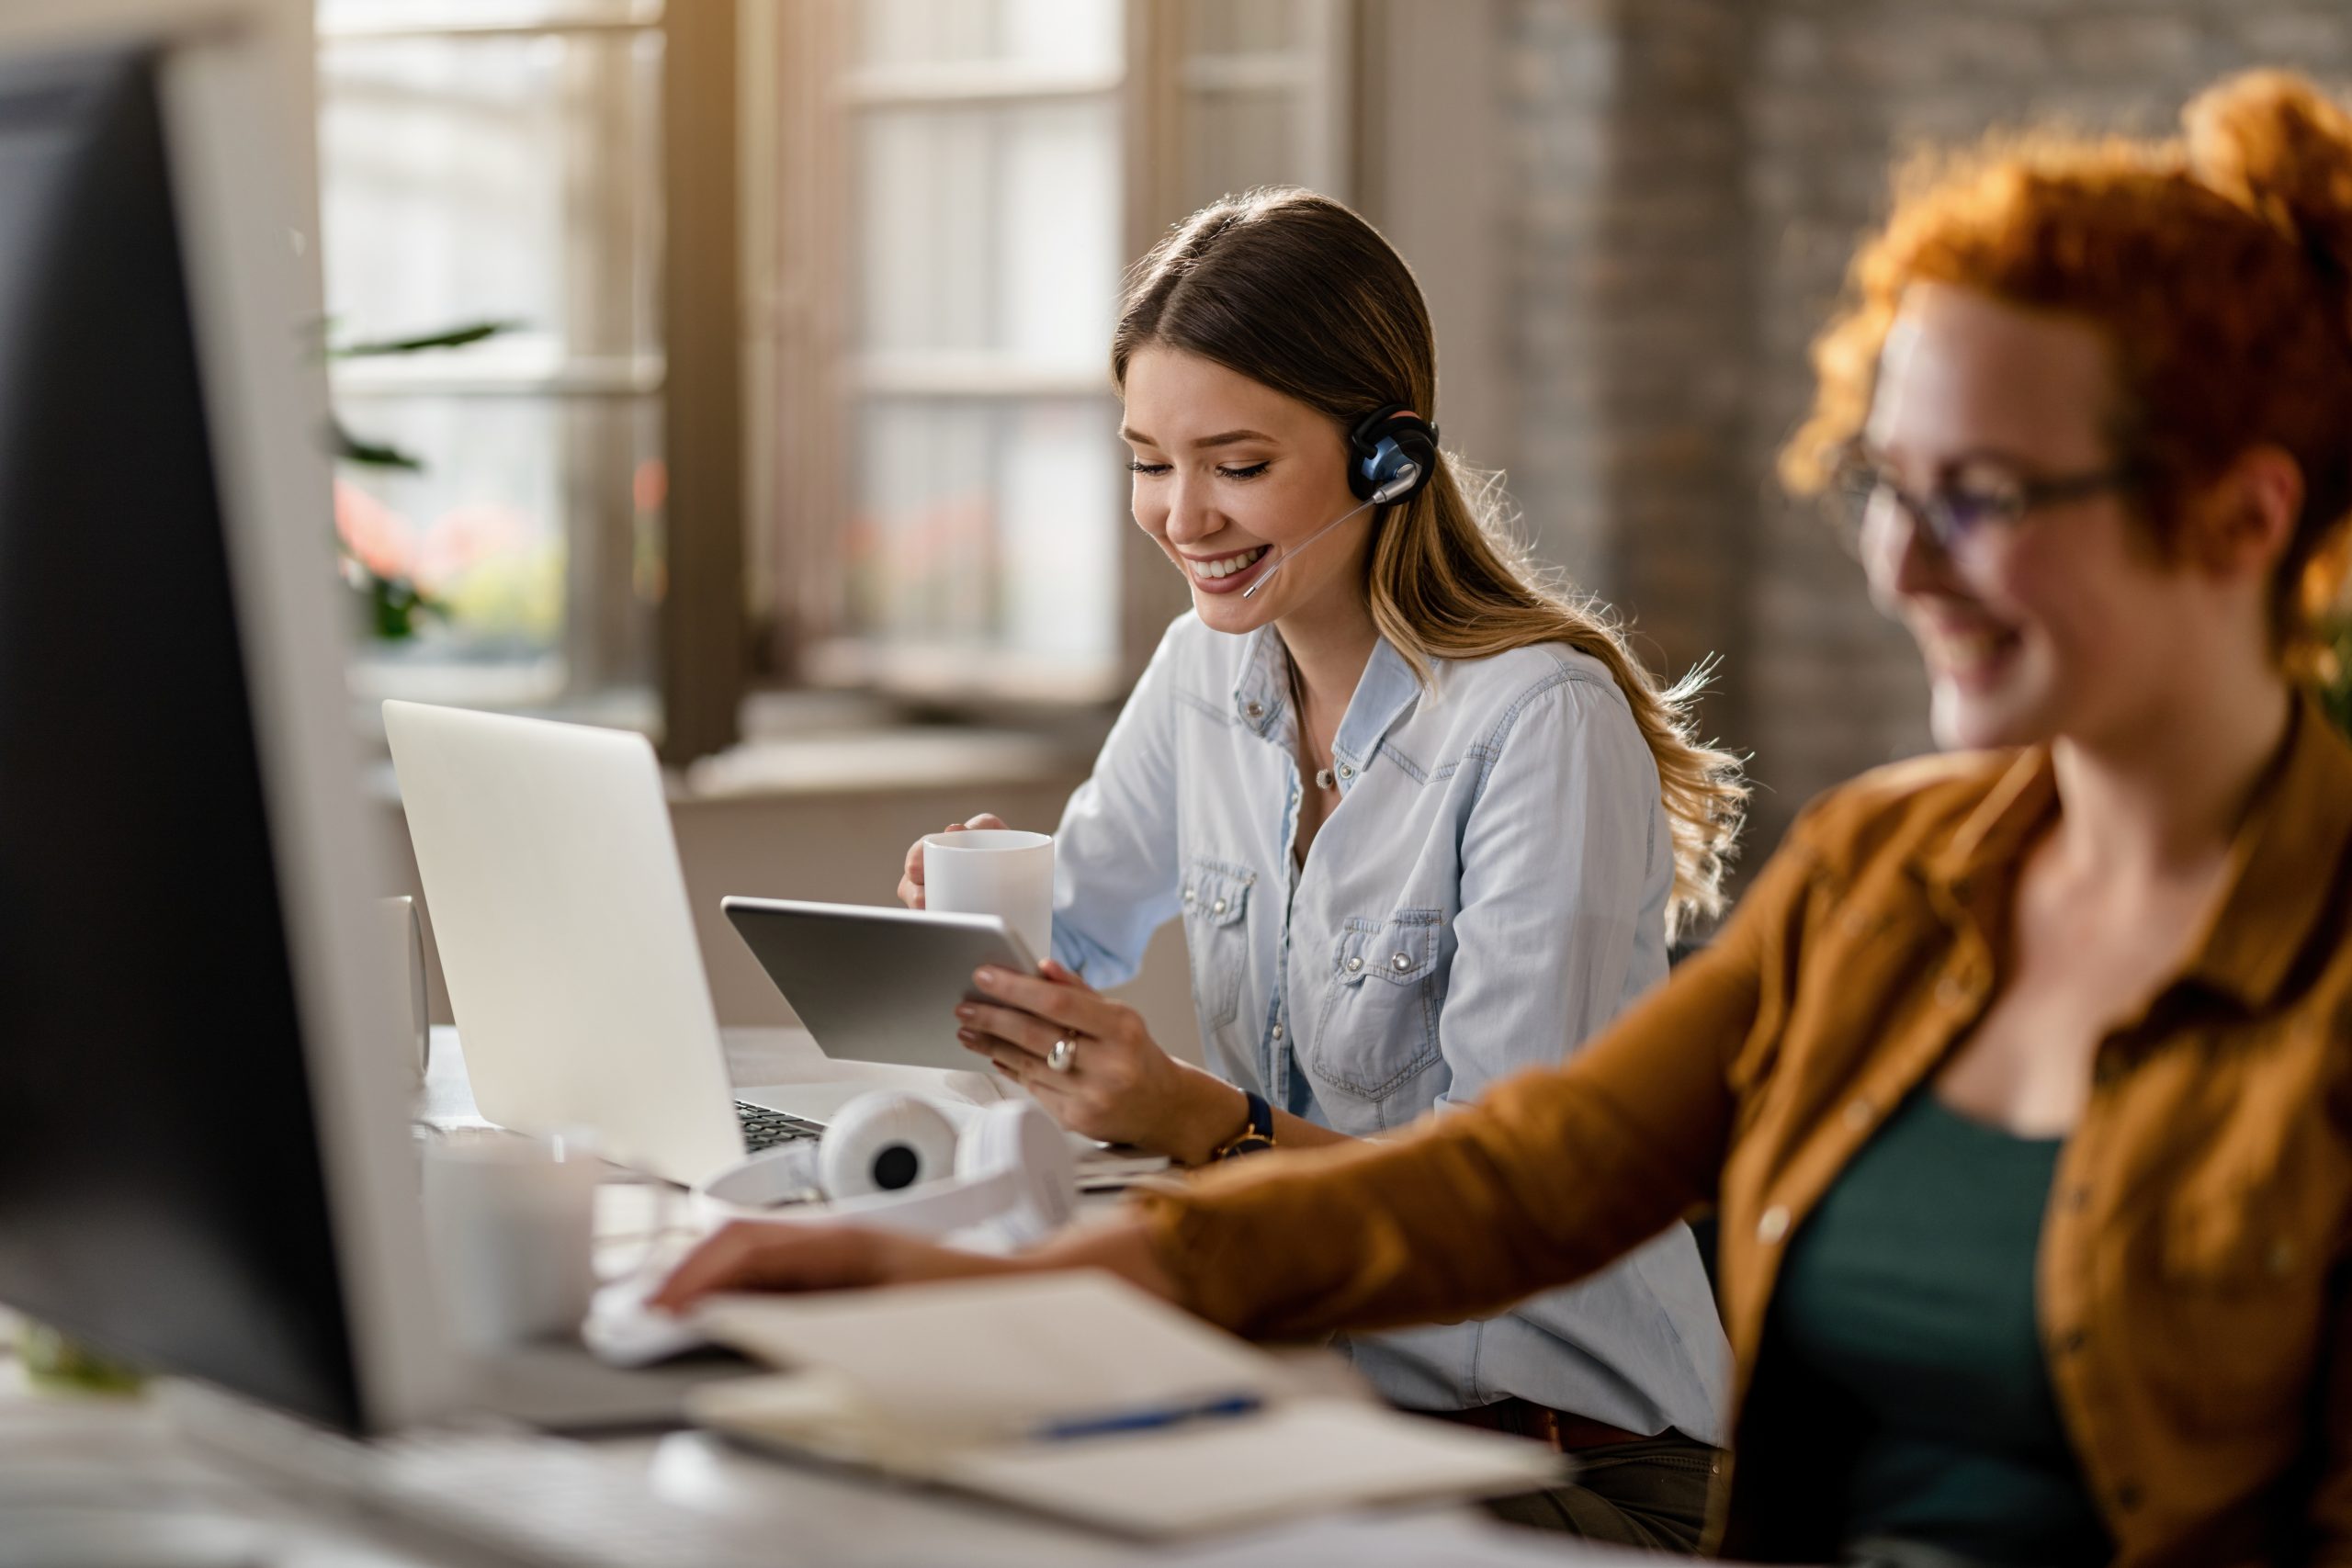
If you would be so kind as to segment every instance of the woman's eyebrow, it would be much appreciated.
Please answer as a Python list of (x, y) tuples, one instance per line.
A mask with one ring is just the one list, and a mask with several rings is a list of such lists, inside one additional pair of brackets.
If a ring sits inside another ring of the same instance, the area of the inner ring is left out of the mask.
[[(1253, 440), (1267, 441), (1272, 439), (1257, 431), (1247, 429), (1238, 429), (1196, 440), (1191, 444), (1195, 449), (1209, 449)], [(1134, 445), (1158, 447), (1159, 444), (1143, 433), (1123, 426), (1119, 434), (1123, 439)]]

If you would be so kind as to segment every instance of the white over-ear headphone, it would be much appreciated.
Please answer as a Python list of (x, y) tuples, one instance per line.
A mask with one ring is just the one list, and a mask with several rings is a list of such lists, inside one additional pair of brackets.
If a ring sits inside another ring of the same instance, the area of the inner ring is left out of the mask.
[[(815, 1145), (795, 1144), (752, 1156), (695, 1190), (697, 1204), (712, 1221), (754, 1213), (762, 1219), (857, 1224), (905, 1234), (956, 1238), (964, 1245), (1007, 1249), (1039, 1239), (1069, 1222), (1076, 1207), (1076, 1162), (1068, 1136), (1042, 1108), (1025, 1100), (1002, 1102), (979, 1110), (960, 1133), (937, 1106), (914, 1095), (881, 1090), (845, 1104)], [(796, 1201), (820, 1195), (824, 1202)]]

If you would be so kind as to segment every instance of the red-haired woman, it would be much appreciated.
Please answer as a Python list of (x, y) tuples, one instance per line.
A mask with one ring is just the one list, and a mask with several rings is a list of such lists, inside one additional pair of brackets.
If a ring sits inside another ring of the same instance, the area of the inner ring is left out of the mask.
[(2352, 1560), (2352, 751), (2296, 684), (2300, 592), (2352, 506), (2352, 120), (2297, 79), (2264, 74), (2227, 82), (2190, 106), (2184, 142), (2010, 142), (1913, 186), (1857, 262), (1858, 303), (1821, 340), (1819, 403), (1786, 462), (1800, 488), (1843, 484), (1873, 593), (1925, 652), (1943, 756), (1872, 773), (1818, 801), (1747, 894), (1724, 933), (1565, 1067), (1528, 1074), (1408, 1137), (1228, 1168), (1023, 1260), (978, 1260), (897, 1238), (741, 1227), (715, 1238), (672, 1282), (673, 1302), (709, 1286), (876, 1283), (1011, 1268), (1105, 1266), (1243, 1334), (1284, 1337), (1478, 1313), (1600, 1267), (1697, 1203), (1717, 1202), (1739, 1407), (1715, 1533), (1724, 1552), (1770, 1559), (2139, 1564)]

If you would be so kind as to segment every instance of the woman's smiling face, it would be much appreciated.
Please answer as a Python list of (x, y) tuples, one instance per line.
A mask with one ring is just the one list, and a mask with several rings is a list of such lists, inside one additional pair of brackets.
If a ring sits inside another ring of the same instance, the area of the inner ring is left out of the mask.
[[(1334, 420), (1306, 404), (1199, 355), (1156, 344), (1138, 350), (1126, 367), (1123, 434), (1133, 453), (1133, 516), (1186, 577), (1200, 620), (1218, 631), (1244, 633), (1337, 592), (1362, 594), (1373, 513), (1351, 520), (1274, 572), (1283, 555), (1358, 504), (1346, 481), (1346, 438)], [(1245, 599), (1243, 592), (1262, 580), (1266, 587)]]
[[(1944, 748), (2004, 746), (2124, 732), (2160, 707), (2184, 651), (2208, 644), (2222, 613), (2199, 575), (2164, 560), (2120, 493), (2106, 490), (2036, 507), (2008, 525), (1987, 524), (1951, 547), (1938, 547), (1885, 491), (1872, 502), (1862, 526), (1861, 552), (1877, 604), (1911, 631), (1924, 654), (1932, 690), (1931, 727)], [(2018, 308), (1949, 284), (1914, 284), (1887, 340), (1863, 444), (1872, 462), (1915, 497), (1969, 489), (1995, 471), (2010, 482), (2042, 483), (2113, 468), (2106, 416), (2115, 396), (2107, 344), (2089, 323)]]

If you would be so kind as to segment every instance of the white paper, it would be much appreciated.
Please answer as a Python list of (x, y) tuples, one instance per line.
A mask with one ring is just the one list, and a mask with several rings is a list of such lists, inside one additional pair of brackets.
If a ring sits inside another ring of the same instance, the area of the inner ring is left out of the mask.
[(943, 1460), (937, 1473), (949, 1483), (1134, 1535), (1176, 1537), (1371, 1502), (1394, 1503), (1528, 1491), (1560, 1483), (1567, 1473), (1558, 1456), (1532, 1443), (1343, 1403), (1301, 1400), (1252, 1416), (1070, 1442), (1009, 1445), (960, 1451)]
[(783, 1370), (819, 1370), (837, 1375), (856, 1389), (862, 1419), (894, 1424), (951, 1442), (1023, 1436), (1049, 1422), (1185, 1404), (1238, 1395), (1269, 1396), (1282, 1382), (1281, 1367), (1264, 1353), (1107, 1274), (1088, 1270), (957, 1281), (887, 1291), (714, 1298), (695, 1317), (713, 1337)]

